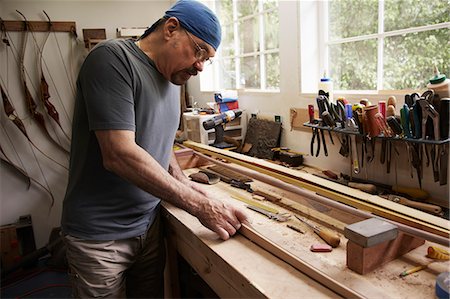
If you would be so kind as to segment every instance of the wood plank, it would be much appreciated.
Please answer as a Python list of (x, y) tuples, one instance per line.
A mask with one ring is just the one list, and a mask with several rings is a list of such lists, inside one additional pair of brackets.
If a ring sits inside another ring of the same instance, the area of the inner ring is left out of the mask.
[[(309, 118), (308, 109), (304, 108), (290, 108), (290, 130), (297, 130), (310, 132), (312, 128), (305, 127), (302, 123), (309, 122)], [(318, 115), (317, 111), (315, 111), (316, 113), (314, 114)]]
[[(76, 33), (76, 23), (73, 21), (51, 21), (52, 27), (48, 21), (27, 21), (28, 25), (31, 31), (36, 32), (46, 32), (50, 31), (59, 32), (71, 32)], [(6, 31), (26, 31), (26, 21), (14, 21), (2, 20), (0, 25), (4, 26)]]

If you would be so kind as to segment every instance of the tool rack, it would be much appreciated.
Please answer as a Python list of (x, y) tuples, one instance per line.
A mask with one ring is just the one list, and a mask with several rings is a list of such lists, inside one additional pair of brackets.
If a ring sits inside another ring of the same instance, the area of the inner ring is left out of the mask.
[[(438, 140), (423, 139), (423, 138), (418, 139), (410, 138), (403, 136), (388, 137), (381, 135), (373, 137), (366, 137), (370, 140), (374, 140), (378, 139), (384, 141), (389, 141), (411, 143), (419, 144), (428, 145), (432, 145), (440, 147), (447, 147), (450, 142), (450, 138)], [(337, 133), (362, 137), (367, 136), (357, 131), (351, 131), (344, 128), (325, 126), (308, 122), (303, 123), (304, 127), (309, 127), (313, 129), (324, 130)], [(448, 178), (447, 180), (448, 170), (446, 166), (444, 171), (445, 171), (447, 175), (445, 175), (443, 180), (436, 180), (435, 176), (435, 182), (439, 182), (440, 185), (444, 185), (448, 184)], [(421, 172), (423, 168), (421, 161), (419, 165), (413, 166), (417, 172)], [(421, 175), (418, 175), (419, 185), (422, 189), (421, 180)], [(444, 148), (444, 152), (448, 153), (448, 149)], [(436, 175), (439, 176), (439, 171)], [(435, 173), (433, 167), (433, 172)]]
[[(383, 140), (394, 141), (406, 142), (438, 145), (450, 143), (450, 138), (439, 140), (419, 139), (395, 136), (396, 137), (386, 137), (381, 135), (374, 137), (369, 137), (371, 138)], [(312, 124), (308, 122), (304, 122), (302, 126), (309, 127), (314, 129), (318, 129), (330, 131), (343, 134), (355, 135), (360, 137), (364, 137), (364, 135), (358, 132), (353, 132), (342, 128), (334, 127), (334, 128), (327, 126), (321, 126), (316, 124)]]

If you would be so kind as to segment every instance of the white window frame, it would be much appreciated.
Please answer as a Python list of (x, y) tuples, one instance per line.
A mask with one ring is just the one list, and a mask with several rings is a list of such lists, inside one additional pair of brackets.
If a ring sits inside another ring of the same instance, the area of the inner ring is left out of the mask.
[[(271, 49), (269, 50), (265, 49), (265, 36), (264, 15), (273, 12), (278, 13), (279, 7), (263, 10), (263, 0), (258, 0), (258, 12), (237, 19), (237, 2), (242, 0), (233, 0), (233, 23), (234, 41), (235, 55), (223, 57), (220, 47), (216, 54), (213, 65), (206, 67), (204, 71), (200, 75), (200, 92), (209, 92), (224, 89), (220, 84), (220, 64), (223, 59), (234, 59), (235, 63), (234, 73), (236, 84), (234, 88), (246, 91), (274, 93), (280, 92), (280, 86), (275, 89), (267, 89), (265, 57), (270, 54), (276, 53), (280, 54), (280, 48)], [(242, 54), (240, 52), (240, 41), (238, 23), (248, 19), (258, 18), (259, 26), (259, 47), (260, 51)], [(259, 56), (261, 73), (260, 76), (260, 88), (247, 88), (241, 85), (241, 67), (240, 60), (245, 57), (250, 57), (255, 55)], [(222, 24), (222, 26), (228, 25), (230, 24)], [(212, 8), (216, 8), (215, 4)]]

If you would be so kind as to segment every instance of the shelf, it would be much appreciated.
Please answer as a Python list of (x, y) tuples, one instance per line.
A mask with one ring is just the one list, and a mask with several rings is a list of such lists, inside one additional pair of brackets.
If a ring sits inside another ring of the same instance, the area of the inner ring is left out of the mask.
[[(403, 137), (387, 137), (380, 135), (372, 138), (378, 139), (382, 139), (390, 141), (395, 141), (415, 143), (428, 144), (440, 145), (441, 144), (446, 144), (450, 142), (450, 138), (439, 140), (418, 139)], [(321, 126), (307, 122), (303, 124), (306, 127), (315, 128), (334, 132), (339, 133), (359, 136), (362, 137), (364, 136), (358, 132), (350, 131), (344, 128), (345, 129), (334, 127), (336, 128), (332, 128), (328, 126)]]

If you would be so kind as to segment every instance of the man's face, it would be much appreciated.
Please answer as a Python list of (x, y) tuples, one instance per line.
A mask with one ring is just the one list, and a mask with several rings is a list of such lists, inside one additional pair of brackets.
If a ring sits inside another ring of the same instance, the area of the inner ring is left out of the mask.
[(195, 76), (202, 71), (205, 64), (210, 64), (210, 58), (214, 57), (215, 51), (212, 47), (202, 40), (191, 34), (187, 30), (181, 29), (185, 34), (184, 35), (181, 40), (179, 52), (177, 54), (174, 62), (176, 66), (170, 76), (170, 80), (173, 84), (180, 85), (185, 84), (191, 76)]

